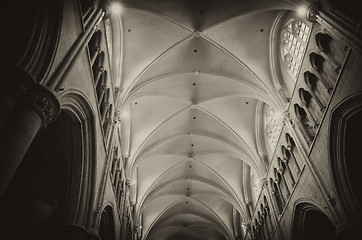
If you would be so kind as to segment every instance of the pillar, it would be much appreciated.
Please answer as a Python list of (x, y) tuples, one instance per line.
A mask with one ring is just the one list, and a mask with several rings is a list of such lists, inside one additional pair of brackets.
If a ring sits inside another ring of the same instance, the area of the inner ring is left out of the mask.
[(17, 92), (21, 97), (21, 101), (15, 106), (12, 112), (8, 117), (1, 128), (0, 143), (0, 152), (2, 160), (0, 163), (0, 198), (6, 189), (33, 140), (38, 133), (46, 128), (48, 124), (54, 121), (58, 116), (60, 112), (60, 105), (56, 97), (50, 90), (43, 86), (35, 83), (35, 81), (29, 81), (24, 85), (20, 85), (21, 91)]
[(84, 32), (81, 34), (73, 44), (63, 59), (50, 77), (41, 82), (42, 84), (47, 86), (52, 89), (59, 89), (62, 85), (65, 79), (64, 77), (69, 70), (72, 66), (76, 59), (80, 56), (83, 49), (85, 49), (94, 33), (97, 29), (102, 20), (108, 19), (111, 15), (111, 12), (109, 8), (110, 2), (109, 0), (100, 1), (99, 8), (94, 11), (86, 23)]
[(0, 90), (0, 127), (4, 124), (6, 120), (13, 111), (16, 106), (21, 100), (24, 96), (27, 91), (35, 84), (35, 80), (24, 70), (14, 66), (6, 66), (1, 69), (1, 75), (3, 80), (3, 84)]
[(306, 91), (310, 93), (312, 97), (315, 101), (319, 107), (321, 112), (324, 112), (325, 108), (324, 104), (322, 102), (318, 96), (317, 96), (313, 90), (313, 86), (309, 83), (311, 82), (307, 82), (306, 85), (307, 90)]
[(350, 32), (346, 32), (346, 28), (339, 23), (331, 19), (325, 14), (321, 11), (319, 3), (316, 1), (310, 4), (307, 10), (307, 17), (306, 15), (307, 20), (313, 23), (318, 23), (330, 32), (335, 38), (340, 40), (351, 47), (354, 50), (359, 54), (361, 55), (362, 53), (362, 45), (358, 36), (354, 33)]

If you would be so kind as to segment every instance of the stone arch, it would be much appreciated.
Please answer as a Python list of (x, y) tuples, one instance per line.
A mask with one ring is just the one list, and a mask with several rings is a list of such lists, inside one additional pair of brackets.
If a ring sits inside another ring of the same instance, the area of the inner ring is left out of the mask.
[(3, 33), (6, 33), (6, 37), (2, 37), (2, 45), (7, 47), (3, 47), (3, 56), (6, 56), (6, 63), (11, 66), (17, 66), (27, 72), (39, 82), (47, 78), (49, 74), (54, 61), (59, 42), (59, 37), (61, 29), (63, 12), (63, 0), (56, 0), (51, 2), (44, 0), (27, 1), (21, 0), (8, 1), (4, 6), (5, 11), (2, 13), (5, 15), (3, 19), (13, 19), (8, 24), (4, 25)]
[(73, 126), (74, 132), (72, 137), (76, 146), (73, 149), (73, 159), (76, 159), (73, 162), (72, 186), (73, 190), (71, 196), (74, 198), (70, 201), (77, 206), (74, 210), (74, 218), (76, 223), (86, 227), (90, 226), (93, 217), (90, 215), (92, 202), (96, 198), (94, 189), (95, 183), (95, 170), (96, 140), (94, 135), (95, 129), (94, 112), (87, 98), (77, 91), (70, 90), (65, 92), (60, 97), (62, 112), (66, 113), (71, 119)]
[(292, 228), (293, 240), (307, 240), (328, 239), (332, 240), (336, 239), (336, 229), (324, 211), (312, 203), (303, 201), (298, 203), (295, 206), (294, 210)]
[(331, 171), (338, 198), (347, 217), (349, 223), (347, 228), (353, 228), (361, 225), (362, 217), (362, 193), (360, 185), (360, 174), (361, 170), (360, 157), (360, 145), (358, 140), (362, 134), (362, 128), (361, 124), (362, 120), (362, 94), (361, 93), (350, 97), (343, 101), (337, 106), (332, 111), (330, 129), (330, 161)]
[(103, 210), (100, 221), (99, 232), (99, 236), (100, 236), (102, 240), (115, 240), (115, 224), (113, 212), (113, 208), (109, 205), (107, 205)]
[[(34, 239), (56, 239), (67, 238), (73, 235), (78, 231), (88, 234), (87, 229), (91, 216), (91, 207), (94, 197), (94, 169), (93, 152), (94, 140), (92, 135), (93, 129), (93, 114), (85, 100), (79, 94), (68, 93), (59, 97), (62, 103), (61, 112), (57, 119), (35, 137), (14, 176), (1, 202), (2, 207), (6, 207), (9, 211), (1, 216), (1, 221), (6, 222), (7, 226), (2, 225), (5, 229), (5, 236), (8, 232), (15, 239), (27, 238)], [(17, 231), (18, 226), (22, 226), (22, 231)]]

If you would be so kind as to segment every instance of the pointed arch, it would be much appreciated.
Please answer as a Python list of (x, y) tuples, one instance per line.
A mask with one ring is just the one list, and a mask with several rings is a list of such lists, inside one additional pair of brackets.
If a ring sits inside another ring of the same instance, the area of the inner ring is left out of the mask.
[(325, 239), (336, 240), (336, 229), (326, 213), (318, 206), (313, 202), (307, 199), (303, 199), (298, 202), (294, 207), (292, 230), (293, 235), (292, 238), (294, 240), (310, 240)]
[(360, 93), (348, 98), (343, 101), (332, 110), (330, 129), (330, 166), (335, 188), (338, 194), (338, 198), (349, 221), (354, 224), (362, 221), (362, 192), (360, 186), (360, 173), (361, 169), (359, 160), (360, 158), (360, 144), (357, 142), (362, 133), (362, 129), (361, 125), (362, 119), (362, 94)]

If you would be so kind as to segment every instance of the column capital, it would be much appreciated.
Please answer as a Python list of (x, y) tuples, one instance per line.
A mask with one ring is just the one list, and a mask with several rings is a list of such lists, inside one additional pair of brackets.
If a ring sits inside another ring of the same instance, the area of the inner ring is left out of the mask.
[(114, 123), (116, 124), (121, 122), (121, 112), (118, 110), (117, 109), (114, 113)]
[(287, 163), (288, 161), (288, 159), (284, 154), (281, 158), (282, 162)]
[(110, 0), (103, 0), (101, 1), (100, 2), (99, 8), (100, 7), (102, 9), (104, 13), (103, 20), (105, 20), (111, 17), (112, 11), (111, 13), (110, 4)]
[(28, 106), (35, 110), (39, 115), (41, 119), (41, 129), (44, 129), (47, 125), (55, 120), (59, 116), (60, 112), (60, 104), (57, 98), (52, 91), (42, 85), (36, 84), (33, 88), (28, 91), (24, 99), (24, 105)]
[(291, 116), (290, 118), (290, 112), (288, 111), (284, 111), (282, 114), (282, 121), (286, 122), (290, 121)]
[(24, 70), (18, 67), (14, 66), (8, 66), (5, 72), (1, 72), (6, 76), (5, 88), (13, 97), (15, 101), (24, 106), (30, 107), (38, 113), (40, 117), (41, 121), (41, 129), (45, 128), (46, 126), (57, 118), (60, 113), (60, 104), (57, 98), (52, 91), (45, 87), (37, 83), (35, 79), (28, 73)]
[(315, 23), (316, 21), (317, 15), (319, 11), (320, 8), (318, 3), (316, 2), (314, 2), (308, 6), (307, 11), (306, 17), (308, 21)]
[(295, 119), (296, 117), (297, 122), (301, 122), (302, 121), (302, 117), (298, 114), (295, 114)]
[(245, 233), (247, 231), (250, 231), (251, 227), (251, 224), (248, 222), (243, 223), (241, 224), (244, 229)]
[(127, 179), (126, 180), (126, 186), (129, 190), (131, 187), (131, 180)]
[(101, 103), (103, 104), (101, 105), (104, 110), (108, 110), (110, 106), (110, 103), (107, 101)]
[(261, 188), (264, 189), (268, 184), (268, 182), (266, 178), (262, 178), (264, 179), (261, 179), (260, 184), (261, 182)]
[(105, 84), (101, 84), (100, 87), (100, 92), (102, 92), (106, 90), (107, 89), (107, 85)]
[(265, 160), (267, 156), (263, 153), (261, 152), (258, 153), (258, 154), (261, 160)]
[(100, 45), (96, 45), (95, 47), (94, 45), (94, 51), (98, 53), (99, 54), (100, 54), (102, 50)]
[(96, 67), (95, 70), (95, 71), (99, 73), (103, 73), (105, 70), (104, 66), (102, 65), (100, 65)]
[(293, 121), (293, 119), (292, 119), (289, 111), (285, 111), (284, 113), (283, 111), (283, 123), (287, 124), (287, 127), (289, 124), (291, 128), (294, 128), (295, 127), (295, 123)]
[(5, 80), (3, 90), (7, 91), (14, 99), (17, 102), (21, 101), (28, 93), (33, 87), (33, 86), (37, 84), (36, 81), (29, 73), (22, 69), (18, 67), (14, 66), (6, 66), (1, 72), (2, 75)]

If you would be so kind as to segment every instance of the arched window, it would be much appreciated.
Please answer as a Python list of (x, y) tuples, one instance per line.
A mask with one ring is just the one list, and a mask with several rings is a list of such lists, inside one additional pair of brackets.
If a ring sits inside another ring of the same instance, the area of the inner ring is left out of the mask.
[(304, 56), (307, 44), (311, 31), (309, 27), (301, 21), (293, 19), (293, 20), (289, 21), (282, 31), (281, 36), (281, 52), (282, 60), (286, 69), (292, 77), (293, 81), (297, 79), (300, 69), (301, 64)]
[(256, 202), (261, 190), (261, 183), (259, 177), (253, 172), (255, 171), (250, 170), (250, 185), (252, 197), (252, 202)]
[(277, 111), (269, 106), (269, 105), (265, 104), (264, 111), (264, 125), (267, 138), (270, 147), (273, 153), (275, 150), (281, 130), (282, 130), (282, 114)]

